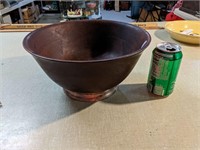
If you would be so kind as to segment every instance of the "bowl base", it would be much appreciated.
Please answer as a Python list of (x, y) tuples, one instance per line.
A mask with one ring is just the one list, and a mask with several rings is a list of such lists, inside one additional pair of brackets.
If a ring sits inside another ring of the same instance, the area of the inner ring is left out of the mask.
[(109, 89), (103, 92), (97, 93), (82, 93), (71, 91), (67, 89), (64, 89), (65, 92), (67, 96), (75, 100), (89, 102), (94, 102), (102, 100), (109, 97), (110, 96), (115, 93), (115, 92), (117, 88), (115, 87), (110, 89)]

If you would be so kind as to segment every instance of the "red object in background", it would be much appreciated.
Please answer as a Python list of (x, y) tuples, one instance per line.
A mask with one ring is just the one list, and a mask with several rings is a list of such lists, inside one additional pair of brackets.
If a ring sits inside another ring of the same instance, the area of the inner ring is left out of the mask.
[(173, 6), (172, 11), (168, 14), (167, 15), (165, 19), (167, 21), (181, 20), (185, 20), (183, 19), (178, 16), (174, 14), (174, 12), (176, 8), (180, 8), (182, 6), (183, 2), (183, 0), (178, 0), (176, 4)]
[(165, 19), (165, 21), (169, 21), (180, 20), (184, 20), (184, 19), (176, 15), (172, 12), (168, 13)]

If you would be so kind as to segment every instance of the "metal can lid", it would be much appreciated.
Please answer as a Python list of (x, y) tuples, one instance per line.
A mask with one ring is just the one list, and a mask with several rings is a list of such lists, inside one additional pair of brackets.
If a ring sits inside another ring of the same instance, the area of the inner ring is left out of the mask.
[(163, 42), (159, 44), (158, 43), (157, 47), (159, 50), (169, 53), (176, 53), (181, 51), (181, 46), (177, 44), (168, 42)]

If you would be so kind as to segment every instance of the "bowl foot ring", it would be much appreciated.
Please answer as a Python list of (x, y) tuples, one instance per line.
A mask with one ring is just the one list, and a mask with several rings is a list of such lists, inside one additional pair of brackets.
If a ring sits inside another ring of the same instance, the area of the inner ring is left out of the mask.
[(117, 88), (115, 87), (110, 89), (109, 89), (103, 92), (97, 93), (81, 93), (72, 91), (65, 89), (64, 90), (67, 96), (71, 98), (72, 99), (80, 101), (90, 102), (94, 102), (102, 100), (109, 97), (113, 94), (114, 94)]

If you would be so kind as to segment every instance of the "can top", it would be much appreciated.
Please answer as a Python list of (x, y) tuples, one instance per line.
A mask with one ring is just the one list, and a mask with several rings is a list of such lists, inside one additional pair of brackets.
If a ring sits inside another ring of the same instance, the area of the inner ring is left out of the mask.
[(169, 53), (176, 53), (181, 51), (181, 46), (178, 45), (178, 44), (167, 42), (163, 42), (159, 44), (158, 43), (157, 47), (159, 50)]

